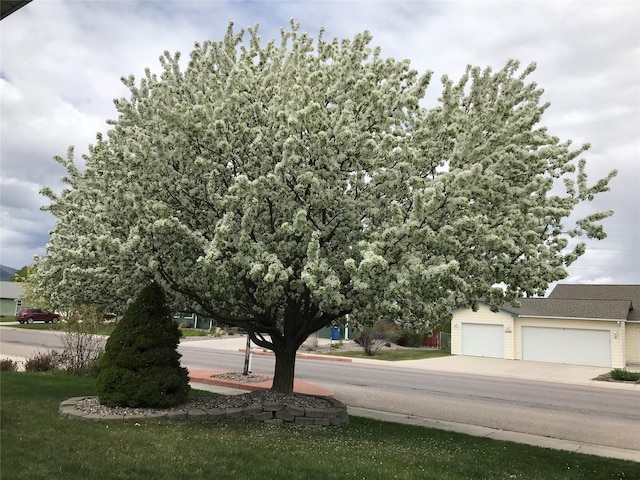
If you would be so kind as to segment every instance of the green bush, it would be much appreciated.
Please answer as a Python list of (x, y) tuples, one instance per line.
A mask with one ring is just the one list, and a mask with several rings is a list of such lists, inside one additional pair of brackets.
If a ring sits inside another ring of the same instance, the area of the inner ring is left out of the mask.
[(143, 289), (135, 301), (128, 309), (107, 341), (104, 352), (98, 363), (97, 389), (99, 400), (103, 405), (129, 407), (169, 407), (185, 403), (190, 388), (187, 370), (180, 366), (180, 355), (177, 351), (180, 335), (179, 328), (172, 318), (171, 312), (166, 304), (164, 293), (159, 285), (153, 283)]
[(62, 369), (64, 368), (65, 360), (64, 354), (54, 350), (44, 352), (39, 352), (25, 361), (25, 372), (51, 372)]
[(65, 363), (65, 369), (68, 373), (79, 376), (90, 375), (95, 375), (95, 364), (102, 350), (102, 340), (99, 335), (102, 322), (94, 318), (90, 318), (84, 321), (71, 321), (66, 324), (64, 330), (64, 334), (60, 337), (64, 347)]
[(640, 381), (640, 372), (635, 372), (629, 371), (625, 369), (616, 368), (610, 372), (611, 378), (621, 381)]
[(0, 362), (0, 371), (17, 371), (18, 369), (18, 363), (10, 359), (1, 359)]
[(393, 322), (378, 321), (372, 326), (365, 326), (361, 328), (358, 335), (354, 341), (364, 349), (364, 353), (368, 356), (373, 356), (384, 346), (397, 341), (401, 332), (401, 328)]
[(396, 341), (397, 345), (405, 347), (417, 348), (421, 347), (422, 343), (422, 334), (406, 329), (402, 329), (400, 335)]
[(374, 324), (373, 328), (376, 333), (378, 337), (386, 339), (387, 342), (396, 343), (398, 339), (402, 333), (402, 329), (399, 325), (394, 322), (383, 321), (379, 321)]

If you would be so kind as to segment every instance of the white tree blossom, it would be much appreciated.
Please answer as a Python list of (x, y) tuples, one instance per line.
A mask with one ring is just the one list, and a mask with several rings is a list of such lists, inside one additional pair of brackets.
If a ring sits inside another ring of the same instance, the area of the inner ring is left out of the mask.
[(605, 237), (599, 221), (613, 212), (596, 212), (571, 227), (563, 225), (576, 206), (608, 188), (610, 176), (589, 186), (582, 156), (588, 145), (573, 149), (538, 125), (548, 104), (541, 104), (542, 89), (526, 79), (535, 66), (523, 69), (513, 60), (498, 72), (469, 67), (458, 84), (445, 76), (439, 106), (427, 110), (421, 105), (431, 76), (411, 70), (409, 62), (385, 58), (369, 45), (372, 36), (366, 31), (351, 39), (315, 40), (292, 22), (279, 41), (261, 42), (257, 27), (249, 29), (248, 42), (230, 26), (223, 40), (196, 44), (184, 71), (178, 54), (161, 56), (162, 73), (158, 76), (147, 69), (142, 79), (124, 78), (132, 96), (114, 101), (119, 116), (106, 136), (99, 135), (86, 156), (84, 171), (75, 166), (72, 148), (66, 159), (56, 159), (68, 169), (67, 188), (59, 194), (45, 188), (58, 223), (51, 236), (47, 255), (37, 260), (41, 291), (60, 305), (89, 304), (120, 311), (149, 278), (163, 284), (176, 308), (187, 308), (218, 321), (248, 330), (253, 342), (276, 353), (274, 390), (292, 391), (296, 350), (310, 334), (350, 313), (362, 321), (409, 316), (413, 324), (435, 324), (447, 318), (452, 307), (473, 305), (481, 296), (497, 304), (526, 295), (543, 294), (549, 283), (567, 276), (565, 267), (585, 252), (583, 243), (567, 253), (568, 236)]

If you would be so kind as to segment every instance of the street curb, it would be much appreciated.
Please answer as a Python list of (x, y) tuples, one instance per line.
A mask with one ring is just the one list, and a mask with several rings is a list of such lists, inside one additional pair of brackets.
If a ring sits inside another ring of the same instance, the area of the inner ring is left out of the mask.
[[(348, 357), (332, 356), (328, 356), (316, 354), (296, 353), (296, 358), (306, 359), (321, 360), (339, 362), (353, 362), (353, 359)], [(271, 356), (275, 356), (273, 352), (254, 349), (251, 349), (251, 355)], [(238, 352), (245, 353), (246, 349), (238, 349)]]

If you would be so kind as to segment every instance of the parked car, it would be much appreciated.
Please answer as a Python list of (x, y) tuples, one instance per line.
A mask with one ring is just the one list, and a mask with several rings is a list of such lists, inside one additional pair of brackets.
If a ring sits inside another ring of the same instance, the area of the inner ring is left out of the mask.
[(60, 317), (58, 314), (51, 312), (35, 308), (22, 308), (17, 312), (16, 317), (16, 321), (22, 324), (26, 323), (31, 324), (35, 321), (43, 321), (46, 323), (57, 323)]

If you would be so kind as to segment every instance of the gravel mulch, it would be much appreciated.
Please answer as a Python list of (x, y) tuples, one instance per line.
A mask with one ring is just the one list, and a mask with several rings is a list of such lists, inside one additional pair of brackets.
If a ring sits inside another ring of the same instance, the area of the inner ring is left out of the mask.
[(212, 378), (217, 378), (234, 381), (245, 383), (257, 383), (266, 381), (271, 379), (271, 377), (262, 375), (251, 374), (245, 375), (238, 372), (230, 372), (226, 373), (214, 375), (213, 374)]
[(297, 394), (284, 394), (268, 390), (260, 390), (243, 394), (196, 397), (191, 398), (184, 404), (169, 408), (144, 408), (122, 407), (108, 407), (101, 404), (96, 397), (86, 398), (76, 403), (76, 409), (86, 414), (109, 415), (122, 415), (127, 416), (134, 415), (159, 414), (173, 412), (185, 412), (196, 409), (207, 410), (224, 410), (242, 408), (257, 404), (271, 403), (289, 405), (305, 408), (328, 409), (334, 405), (327, 400), (316, 396)]

